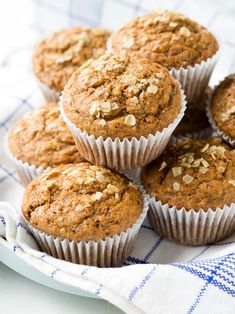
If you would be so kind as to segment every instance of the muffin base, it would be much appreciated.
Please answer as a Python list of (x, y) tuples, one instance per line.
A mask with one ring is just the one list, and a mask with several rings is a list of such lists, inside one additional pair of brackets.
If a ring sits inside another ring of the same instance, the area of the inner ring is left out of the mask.
[(175, 206), (171, 208), (168, 204), (164, 204), (152, 197), (149, 204), (150, 208), (148, 212), (148, 218), (151, 225), (158, 234), (165, 237), (170, 240), (173, 240), (182, 244), (195, 246), (209, 244), (222, 240), (227, 237), (233, 232), (235, 231), (235, 203), (233, 203), (229, 206), (226, 205), (222, 208), (217, 208), (213, 210), (209, 208), (206, 212), (202, 209), (197, 212), (193, 209), (188, 211), (184, 208), (178, 209)]
[(69, 120), (64, 112), (61, 99), (60, 98), (59, 106), (62, 117), (72, 133), (80, 155), (93, 164), (106, 166), (110, 168), (118, 170), (121, 169), (131, 169), (143, 166), (147, 164), (156, 158), (162, 153), (169, 141), (173, 132), (181, 120), (186, 109), (186, 105), (185, 96), (182, 89), (181, 94), (182, 104), (180, 112), (173, 122), (169, 124), (169, 126), (165, 128), (160, 132), (159, 131), (154, 134), (150, 134), (146, 137), (141, 136), (140, 139), (133, 137), (130, 141), (125, 137), (122, 141), (117, 137), (114, 141), (110, 138), (105, 139), (101, 136), (97, 138), (94, 136), (82, 131), (78, 128)]
[(28, 224), (28, 226), (42, 251), (56, 258), (74, 263), (100, 267), (118, 267), (125, 261), (133, 247), (138, 233), (142, 223), (146, 216), (149, 206), (149, 197), (140, 185), (139, 188), (143, 195), (143, 210), (140, 216), (137, 220), (131, 227), (117, 235), (99, 240), (95, 241), (73, 241), (66, 239), (56, 238), (45, 233)]

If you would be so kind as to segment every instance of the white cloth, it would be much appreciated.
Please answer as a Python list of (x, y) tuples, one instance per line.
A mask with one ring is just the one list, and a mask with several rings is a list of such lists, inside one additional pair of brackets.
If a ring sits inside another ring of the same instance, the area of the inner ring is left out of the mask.
[[(55, 259), (39, 251), (35, 242), (28, 232), (19, 214), (23, 190), (13, 167), (4, 153), (3, 142), (9, 127), (26, 111), (44, 103), (43, 97), (35, 84), (29, 67), (21, 65), (21, 60), (30, 60), (30, 51), (22, 51), (18, 58), (16, 54), (13, 60), (8, 60), (10, 66), (0, 71), (0, 174), (0, 202), (0, 227), (0, 242), (4, 242), (15, 253), (18, 258), (31, 265), (56, 281), (60, 281), (85, 290), (109, 301), (128, 313), (216, 313), (235, 313), (235, 234), (229, 238), (217, 244), (200, 247), (186, 247), (166, 240), (156, 235), (146, 221), (142, 227), (135, 246), (123, 268), (105, 269), (76, 265)], [(36, 26), (40, 26), (43, 33), (56, 28), (75, 25), (81, 22), (92, 25), (100, 24), (114, 28), (121, 23), (135, 15), (151, 8), (164, 5), (168, 8), (179, 10), (202, 22), (223, 35), (225, 44), (220, 63), (215, 72), (214, 82), (235, 69), (234, 55), (235, 39), (233, 35), (235, 24), (234, 14), (235, 8), (231, 1), (214, 1), (210, 0), (188, 1), (169, 0), (163, 1), (113, 0), (65, 1), (35, 1), (40, 22), (36, 22)], [(68, 7), (68, 1), (72, 7)]]
[[(11, 250), (13, 250), (17, 257), (55, 280), (80, 288), (107, 300), (128, 313), (207, 313), (209, 308), (210, 313), (234, 313), (235, 307), (235, 287), (234, 283), (235, 271), (235, 236), (215, 245), (197, 248), (186, 248), (160, 238), (145, 226), (139, 235), (137, 243), (127, 263), (132, 265), (119, 268), (103, 269), (74, 264), (55, 259), (44, 253), (39, 251), (36, 243), (28, 231), (21, 216), (6, 202), (0, 202), (0, 242), (5, 241)], [(154, 261), (167, 261), (176, 262), (169, 264), (153, 264)], [(187, 261), (186, 263), (177, 263), (177, 259)], [(134, 263), (143, 263), (138, 265)]]

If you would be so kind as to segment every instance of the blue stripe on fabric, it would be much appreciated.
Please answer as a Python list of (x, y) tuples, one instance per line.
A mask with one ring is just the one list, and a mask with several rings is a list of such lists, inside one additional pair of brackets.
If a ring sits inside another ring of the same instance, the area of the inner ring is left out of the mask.
[(135, 6), (134, 4), (134, 8), (133, 17), (134, 17), (139, 13), (141, 9), (140, 4), (141, 4), (141, 0), (137, 0)]
[(83, 276), (89, 271), (90, 267), (86, 267), (82, 272), (81, 275)]
[(146, 261), (139, 259), (135, 257), (130, 256), (127, 258), (127, 262), (128, 261), (135, 264), (146, 264)]
[(0, 216), (0, 222), (4, 225), (6, 225), (5, 218), (2, 216)]
[(197, 258), (202, 255), (209, 249), (214, 246), (218, 246), (229, 245), (233, 243), (235, 243), (235, 241), (230, 241), (221, 243), (220, 242), (208, 245), (208, 246), (199, 253), (193, 257), (193, 258), (188, 261), (188, 262), (192, 262), (193, 261)]
[(141, 281), (139, 285), (134, 287), (131, 291), (128, 297), (128, 298), (131, 302), (133, 299), (139, 291), (143, 289), (152, 277), (157, 268), (157, 265), (155, 265), (151, 270)]
[(12, 250), (13, 248), (13, 252), (16, 252), (17, 248), (18, 248), (17, 245), (13, 245), (13, 246)]
[[(172, 264), (170, 265), (175, 266), (192, 274), (204, 280), (214, 286), (225, 292), (231, 296), (235, 297), (235, 284), (232, 278), (235, 276), (230, 276), (231, 272), (229, 271), (230, 269), (234, 270), (235, 262), (235, 253), (231, 253), (221, 258), (213, 259), (205, 261), (192, 262), (183, 264)], [(217, 271), (220, 270), (220, 272)]]
[(15, 172), (10, 172), (4, 167), (2, 167), (4, 166), (0, 164), (0, 168), (5, 172), (7, 173), (5, 174), (9, 175), (7, 176), (13, 178), (17, 183), (21, 184), (19, 180), (14, 176)]
[(141, 228), (142, 228), (154, 231), (155, 230), (151, 227), (146, 225), (142, 225)]
[(211, 283), (212, 284), (216, 287), (217, 287), (224, 292), (231, 296), (235, 298), (235, 291), (227, 286), (216, 279), (213, 279)]
[(207, 288), (208, 288), (209, 284), (211, 284), (213, 282), (214, 278), (215, 275), (219, 275), (221, 274), (217, 273), (220, 269), (222, 265), (224, 265), (225, 260), (226, 262), (227, 257), (223, 258), (225, 259), (221, 259), (221, 260), (218, 264), (214, 269), (211, 269), (211, 276), (208, 277), (207, 280), (206, 284), (203, 286), (198, 295), (196, 299), (191, 307), (187, 313), (188, 314), (189, 314), (193, 313), (205, 293)]
[(209, 282), (208, 282), (205, 284), (204, 285), (197, 296), (196, 299), (193, 304), (188, 311), (187, 314), (192, 314), (193, 312), (196, 308), (205, 292), (209, 284)]
[(10, 177), (7, 175), (0, 178), (0, 183), (1, 183), (8, 178)]
[(0, 128), (4, 128), (6, 132), (7, 130), (8, 132), (8, 127), (6, 126), (4, 122), (0, 122)]
[(55, 269), (52, 273), (51, 271), (50, 278), (52, 278), (52, 280), (55, 276), (60, 270), (61, 269), (56, 268), (58, 269)]
[(215, 243), (211, 246), (215, 246), (228, 245), (234, 243), (235, 243), (235, 241), (230, 241), (226, 242), (222, 242), (224, 243), (217, 242), (219, 243)]
[(8, 129), (7, 123), (14, 117), (17, 112), (21, 109), (22, 105), (26, 105), (28, 108), (33, 109), (33, 108), (29, 102), (28, 101), (33, 94), (35, 92), (33, 92), (26, 98), (21, 98), (16, 96), (14, 97), (21, 101), (20, 102), (20, 103), (14, 110), (11, 114), (9, 114), (6, 120), (0, 122), (0, 127), (3, 127), (7, 132), (9, 128)]
[(208, 246), (201, 251), (201, 252), (196, 255), (191, 259), (187, 262), (192, 262), (193, 261), (197, 258), (205, 253), (211, 246)]
[(161, 236), (154, 245), (149, 251), (143, 259), (140, 259), (135, 257), (129, 256), (127, 259), (127, 261), (132, 263), (135, 264), (148, 264), (148, 260), (153, 254), (157, 249), (162, 241), (163, 239)]
[(156, 250), (159, 246), (163, 239), (163, 237), (160, 237), (151, 249), (144, 258), (144, 261), (147, 262), (148, 260)]
[(96, 295), (98, 295), (96, 296), (100, 295), (100, 294), (102, 290), (103, 285), (101, 283), (99, 287), (96, 291), (95, 294)]
[(29, 235), (34, 238), (29, 230), (20, 222), (17, 224), (17, 228), (19, 228), (19, 227), (23, 229), (26, 233), (28, 235)]

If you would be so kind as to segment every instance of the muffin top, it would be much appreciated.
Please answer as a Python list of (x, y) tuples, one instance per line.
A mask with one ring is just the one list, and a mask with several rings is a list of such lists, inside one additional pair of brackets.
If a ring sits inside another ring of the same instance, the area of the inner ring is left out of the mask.
[(77, 163), (84, 160), (79, 154), (78, 152), (72, 136), (69, 130), (63, 121), (59, 114), (58, 104), (55, 102), (51, 102), (38, 109), (35, 109), (29, 112), (10, 129), (8, 136), (8, 146), (11, 153), (18, 159), (24, 162), (35, 165), (37, 167), (42, 166), (46, 168), (68, 163)]
[(71, 122), (82, 131), (87, 131), (88, 134), (92, 134), (97, 137), (101, 136), (121, 139), (126, 138), (145, 136), (161, 131), (171, 123), (178, 115), (181, 109), (181, 96), (179, 84), (169, 73), (167, 69), (156, 63), (151, 62), (146, 59), (140, 60), (136, 63), (132, 63), (128, 56), (118, 56), (107, 53), (96, 60), (89, 60), (78, 69), (73, 74), (66, 85), (63, 94), (62, 105), (66, 115)]
[(102, 166), (97, 166), (87, 163), (80, 163), (78, 164), (62, 165), (47, 172), (39, 176), (30, 183), (27, 188), (24, 195), (22, 207), (22, 212), (31, 225), (46, 233), (56, 237), (67, 238), (71, 240), (97, 240), (120, 233), (133, 225), (142, 213), (143, 203), (141, 194), (136, 186), (125, 177)]
[(187, 210), (193, 209), (197, 211), (201, 208), (206, 211), (210, 208), (215, 209), (235, 202), (235, 151), (225, 144), (218, 138), (212, 138), (205, 140), (194, 140), (186, 139), (178, 140), (175, 144), (170, 144), (162, 155), (157, 159), (148, 165), (142, 173), (142, 178), (143, 184), (148, 193), (164, 204), (167, 203), (171, 206), (175, 206), (179, 209), (183, 207)]
[(186, 67), (189, 65), (193, 65), (214, 55), (218, 48), (217, 42), (213, 35), (202, 26), (183, 15), (178, 13), (165, 11), (167, 12), (154, 12), (142, 17), (137, 17), (126, 24), (112, 35), (112, 49), (114, 53), (124, 53), (128, 51), (128, 53), (132, 58), (139, 57), (146, 57), (153, 61), (156, 61), (169, 69), (174, 68)]
[(63, 89), (68, 79), (74, 71), (76, 69), (87, 60), (91, 58), (96, 59), (104, 53), (106, 48), (106, 42), (111, 33), (105, 29), (101, 28), (76, 27), (78, 28), (65, 29), (55, 33), (41, 41), (36, 47), (33, 56), (33, 70), (40, 81), (50, 88), (60, 91)]
[(212, 96), (211, 105), (211, 111), (213, 119), (218, 128), (233, 139), (235, 139), (235, 73), (226, 77), (225, 80), (220, 83), (216, 88)]

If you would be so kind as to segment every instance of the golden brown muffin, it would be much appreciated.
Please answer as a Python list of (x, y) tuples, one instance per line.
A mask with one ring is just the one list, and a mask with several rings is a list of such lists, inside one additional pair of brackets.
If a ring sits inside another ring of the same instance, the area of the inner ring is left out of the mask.
[(41, 41), (36, 47), (33, 56), (33, 70), (38, 79), (48, 87), (60, 92), (64, 87), (68, 79), (77, 68), (86, 61), (91, 58), (95, 59), (101, 56), (105, 52), (106, 46), (106, 42), (111, 33), (105, 29), (101, 28), (76, 27), (78, 28), (65, 29), (55, 33)]
[(161, 131), (171, 123), (178, 115), (181, 109), (181, 95), (178, 82), (169, 73), (167, 69), (156, 63), (150, 62), (147, 59), (138, 61), (138, 63), (132, 63), (128, 56), (123, 57), (110, 54), (106, 54), (95, 60), (90, 60), (81, 66), (71, 77), (65, 87), (62, 101), (62, 105), (66, 115), (71, 122), (82, 131), (86, 131), (96, 137), (102, 136), (105, 138), (110, 137), (114, 139), (118, 137), (119, 139), (146, 136)]
[(133, 225), (141, 214), (143, 207), (143, 203), (141, 194), (136, 186), (125, 177), (104, 167), (92, 165), (88, 163), (80, 163), (71, 165), (62, 165), (50, 171), (43, 174), (32, 181), (27, 188), (25, 192), (22, 207), (22, 212), (31, 225), (46, 233), (55, 237), (59, 237), (77, 241), (84, 240), (97, 240), (120, 233)]
[(174, 144), (170, 144), (165, 151), (159, 158), (148, 165), (142, 173), (142, 181), (145, 188), (149, 194), (159, 200), (164, 204), (167, 203), (171, 206), (175, 206), (179, 209), (183, 207), (187, 210), (193, 209), (197, 211), (201, 208), (206, 211), (210, 208), (215, 209), (235, 202), (235, 151), (225, 144), (218, 138), (211, 138), (207, 140), (193, 140), (187, 139), (179, 140)]
[(8, 137), (8, 146), (10, 151), (17, 159), (28, 163), (37, 167), (42, 166), (46, 168), (68, 163), (77, 163), (84, 160), (77, 151), (72, 135), (59, 114), (58, 104), (55, 102), (51, 102), (38, 109), (35, 109), (29, 112), (10, 129)]
[(211, 33), (202, 26), (181, 14), (173, 12), (154, 12), (142, 17), (138, 17), (128, 22), (121, 28), (112, 35), (112, 41), (111, 43), (113, 52), (122, 54), (128, 51), (128, 55), (132, 58), (141, 57), (145, 57), (152, 61), (156, 61), (169, 69), (174, 68), (186, 67), (189, 65), (193, 65), (209, 58), (213, 56), (218, 49), (218, 43)]
[(226, 135), (235, 140), (235, 73), (226, 77), (216, 88), (212, 96), (211, 105), (211, 109), (212, 117), (217, 127)]

